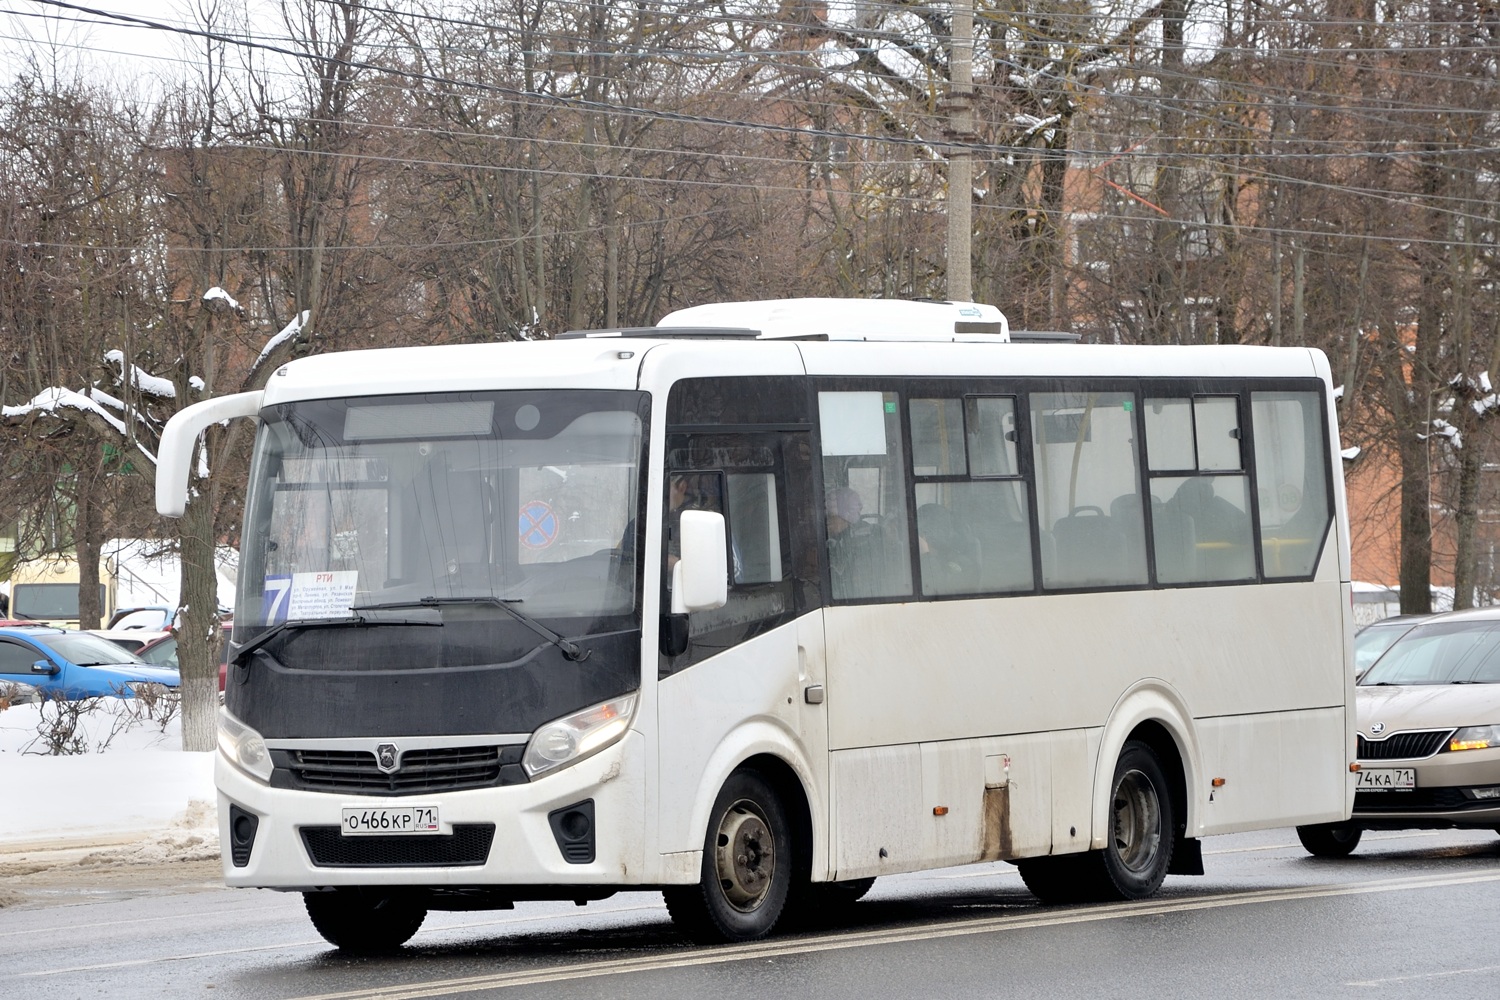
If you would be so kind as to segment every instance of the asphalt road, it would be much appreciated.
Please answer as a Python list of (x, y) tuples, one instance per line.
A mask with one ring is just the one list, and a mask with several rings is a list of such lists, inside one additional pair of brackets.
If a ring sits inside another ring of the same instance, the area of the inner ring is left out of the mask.
[(190, 861), (151, 865), (83, 864), (0, 862), (0, 996), (42, 1000), (55, 997), (376, 1000), (423, 997), (765, 998), (1045, 997), (1134, 998), (1493, 998), (1500, 993), (1500, 839), (1490, 832), (1368, 833), (1354, 856), (1338, 861), (1315, 860), (1304, 853), (1290, 830), (1214, 838), (1205, 843), (1206, 878), (1170, 878), (1160, 896), (1140, 903), (1046, 908), (1033, 901), (1010, 864), (983, 865), (884, 879), (848, 916), (809, 931), (742, 946), (691, 948), (673, 931), (657, 893), (629, 893), (587, 906), (525, 902), (512, 911), (434, 914), (400, 955), (347, 959), (322, 942), (304, 916), (299, 895), (222, 889), (214, 862)]

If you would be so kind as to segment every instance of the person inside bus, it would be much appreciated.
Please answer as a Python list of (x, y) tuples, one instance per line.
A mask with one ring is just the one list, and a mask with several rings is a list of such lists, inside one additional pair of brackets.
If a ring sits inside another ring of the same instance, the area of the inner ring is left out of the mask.
[(695, 499), (694, 482), (689, 480), (697, 478), (679, 474), (670, 476), (668, 494), (668, 507), (665, 517), (664, 531), (667, 542), (666, 572), (669, 583), (672, 569), (680, 559), (680, 535), (679, 528), (682, 510), (691, 508), (689, 501)]
[(978, 587), (977, 563), (974, 558), (973, 544), (965, 538), (950, 510), (937, 502), (921, 505), (917, 511), (918, 543), (924, 593), (941, 594), (971, 592)]
[(829, 557), (833, 594), (837, 598), (855, 596), (858, 583), (858, 567), (860, 553), (865, 541), (862, 535), (862, 499), (856, 490), (847, 486), (834, 489), (827, 494), (825, 508)]

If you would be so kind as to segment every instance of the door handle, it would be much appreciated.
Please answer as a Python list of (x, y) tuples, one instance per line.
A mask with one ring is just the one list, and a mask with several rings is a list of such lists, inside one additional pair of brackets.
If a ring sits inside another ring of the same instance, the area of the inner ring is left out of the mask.
[(823, 684), (812, 684), (805, 687), (804, 692), (804, 699), (807, 704), (823, 704), (825, 695)]

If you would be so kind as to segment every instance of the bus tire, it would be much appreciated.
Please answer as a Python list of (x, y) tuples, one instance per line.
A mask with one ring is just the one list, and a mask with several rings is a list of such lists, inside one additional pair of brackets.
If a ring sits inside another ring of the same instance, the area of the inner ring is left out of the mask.
[(826, 927), (833, 922), (848, 916), (854, 906), (869, 890), (875, 882), (874, 876), (856, 879), (816, 883), (804, 880), (798, 885), (794, 883), (777, 929), (801, 931)]
[(771, 932), (785, 907), (793, 874), (793, 848), (790, 829), (783, 806), (768, 782), (757, 771), (743, 770), (730, 775), (714, 803), (704, 844), (701, 879), (695, 886), (669, 886), (662, 892), (671, 918), (679, 930), (698, 943), (744, 942), (762, 938)]
[(1089, 886), (1083, 864), (1088, 855), (1060, 855), (1018, 860), (1016, 865), (1024, 883), (1032, 894), (1043, 904), (1056, 905), (1087, 901), (1090, 897)]
[(1350, 823), (1331, 823), (1306, 825), (1296, 827), (1298, 837), (1304, 848), (1313, 856), (1323, 858), (1345, 858), (1357, 848), (1363, 831), (1357, 826)]
[(427, 911), (412, 895), (405, 893), (388, 894), (369, 889), (354, 888), (304, 893), (304, 902), (309, 918), (322, 937), (342, 951), (361, 954), (371, 954), (395, 950), (408, 941), (424, 922)]
[(1170, 866), (1174, 845), (1175, 820), (1169, 787), (1157, 756), (1146, 743), (1131, 740), (1123, 748), (1112, 779), (1107, 844), (1099, 856), (1102, 877), (1097, 879), (1099, 898), (1129, 900), (1147, 898), (1159, 889)]

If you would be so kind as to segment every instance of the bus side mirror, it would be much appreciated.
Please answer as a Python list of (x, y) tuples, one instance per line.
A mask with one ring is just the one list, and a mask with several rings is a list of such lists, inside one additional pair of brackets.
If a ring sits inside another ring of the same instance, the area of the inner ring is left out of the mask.
[(38, 674), (54, 676), (60, 673), (60, 668), (54, 664), (46, 660), (38, 660), (32, 664), (31, 671), (34, 674)]
[(188, 492), (188, 479), (199, 435), (210, 425), (235, 418), (255, 415), (260, 410), (263, 390), (210, 398), (191, 405), (173, 415), (163, 429), (158, 448), (156, 476), (156, 505), (159, 513), (171, 517), (181, 517), (185, 510)]
[(712, 511), (688, 510), (681, 514), (679, 523), (680, 541), (680, 558), (673, 568), (671, 612), (677, 614), (718, 609), (727, 603), (728, 577), (727, 539), (725, 520), (722, 514)]

